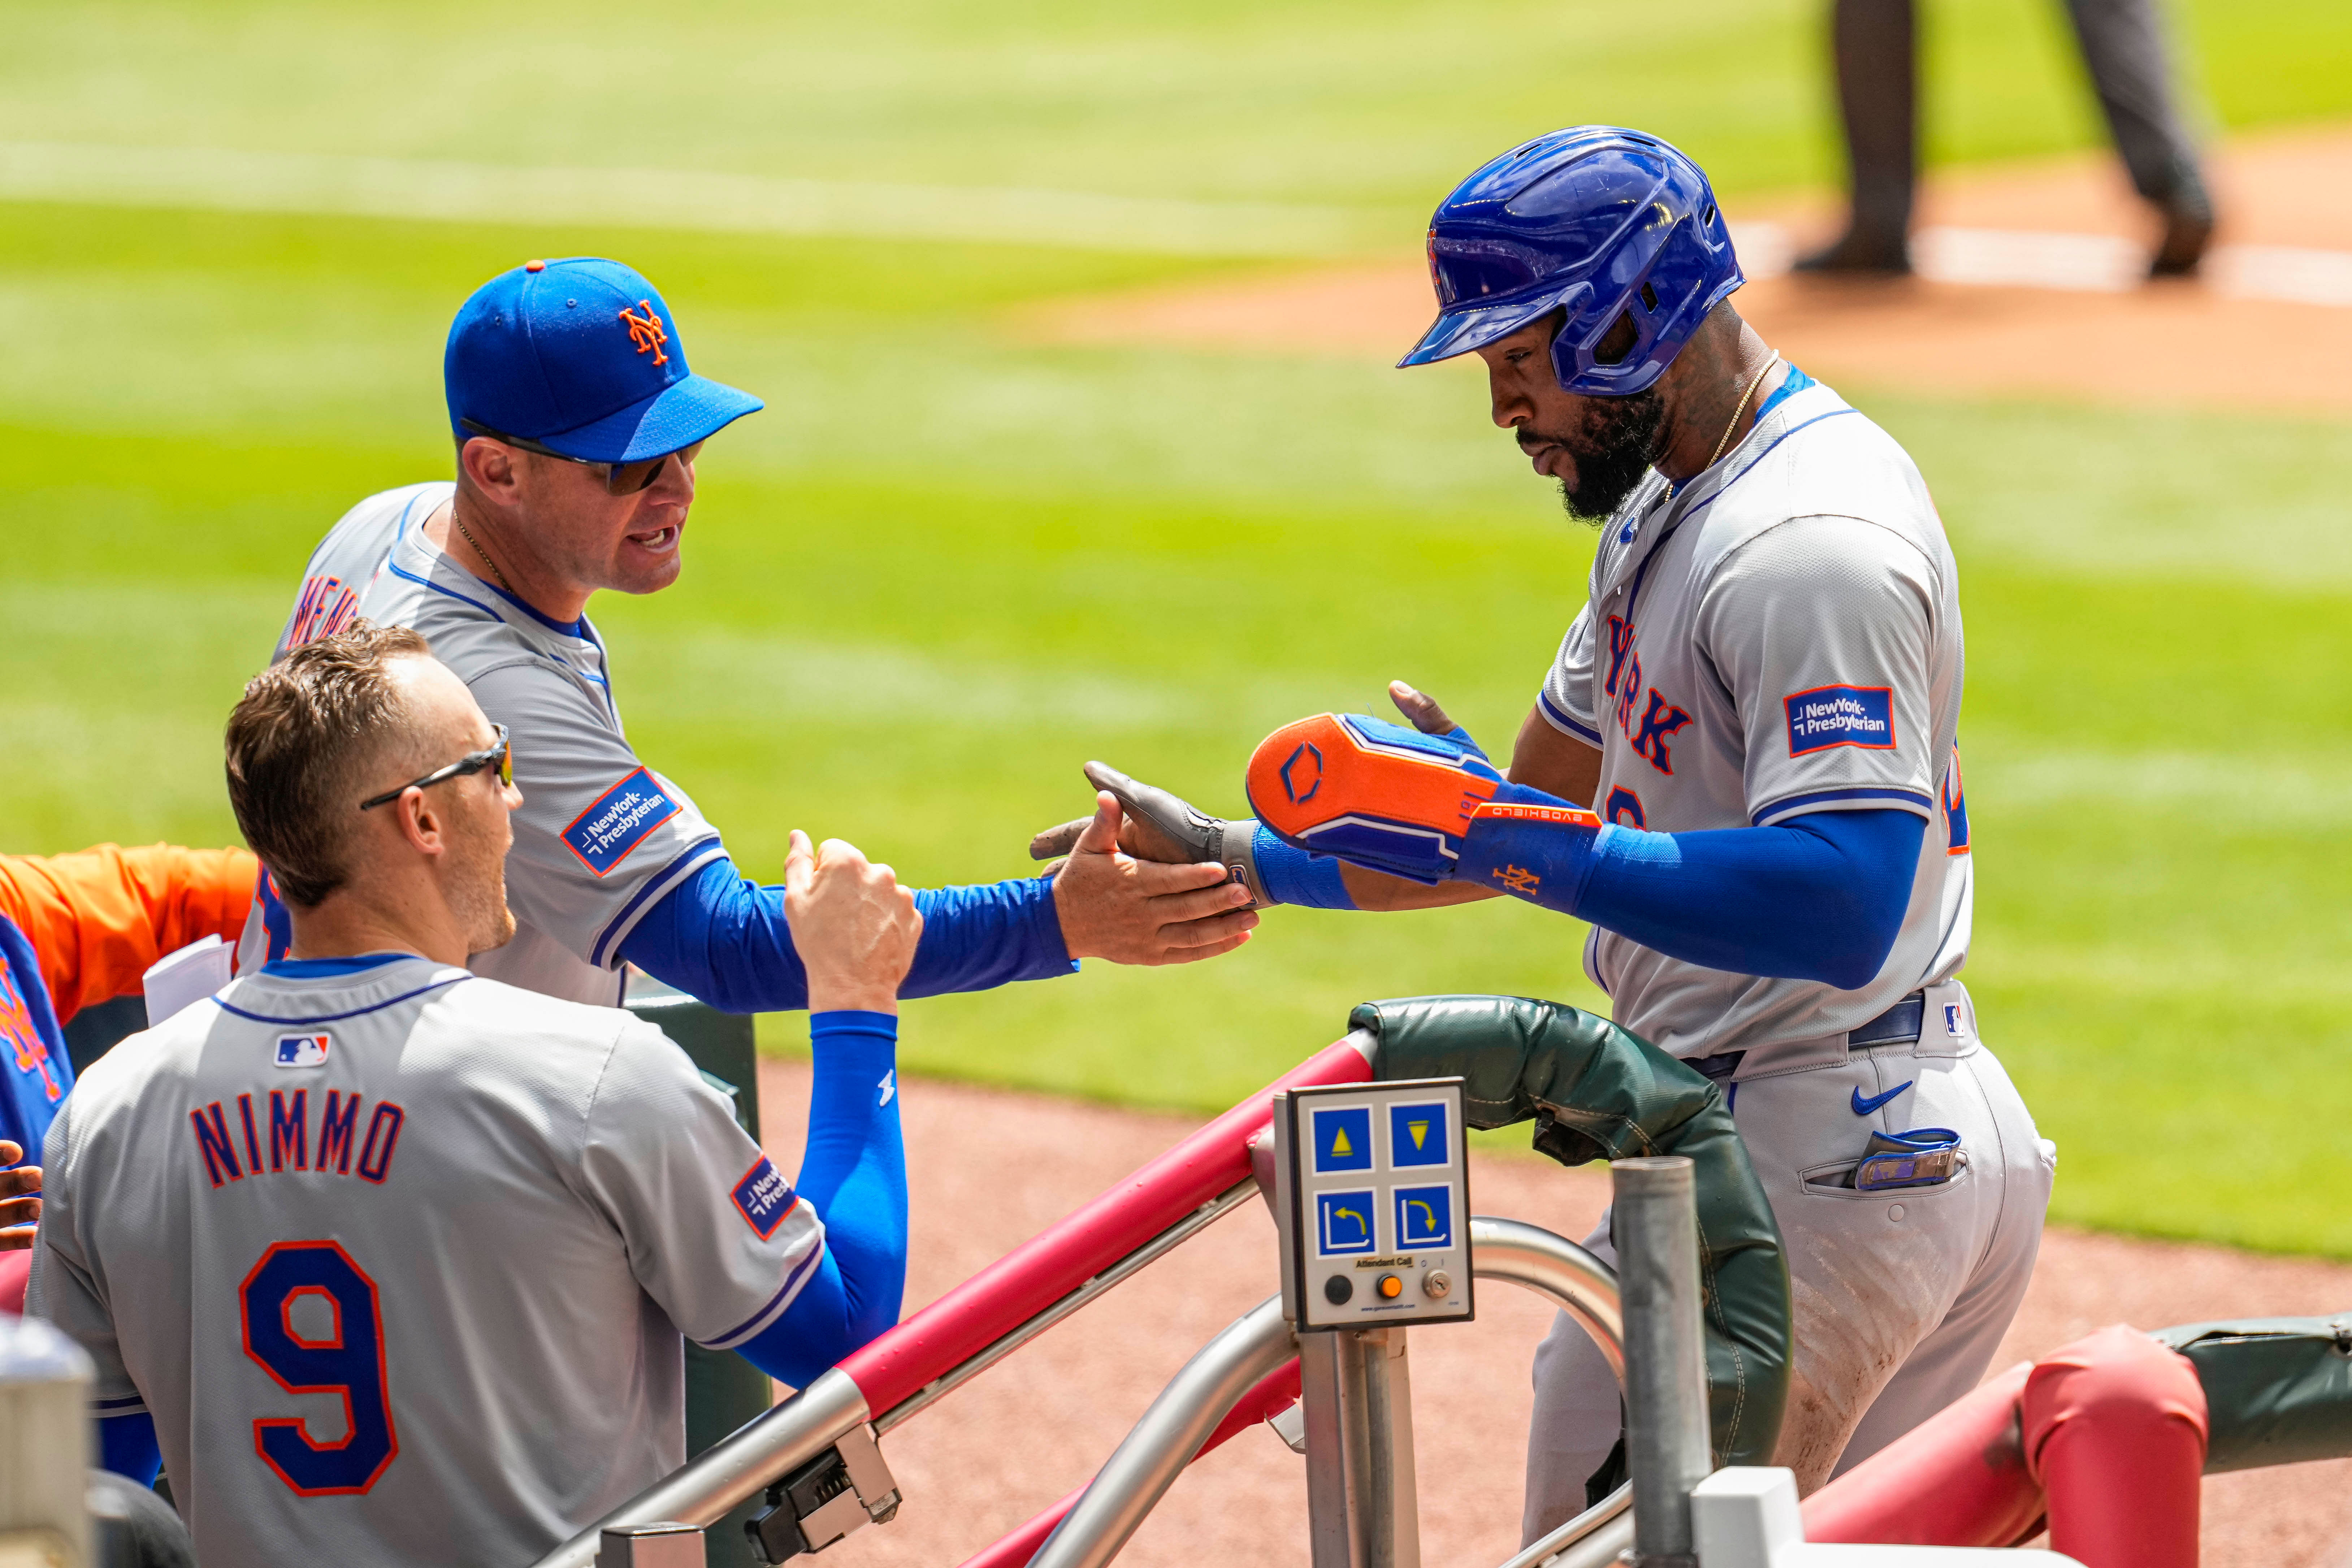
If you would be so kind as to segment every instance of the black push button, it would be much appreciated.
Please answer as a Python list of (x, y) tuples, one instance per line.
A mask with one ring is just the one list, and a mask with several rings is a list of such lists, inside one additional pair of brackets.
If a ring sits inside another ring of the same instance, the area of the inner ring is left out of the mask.
[(1324, 1293), (1328, 1301), (1335, 1306), (1346, 1304), (1352, 1298), (1353, 1287), (1351, 1279), (1344, 1274), (1334, 1274), (1327, 1279), (1324, 1288)]

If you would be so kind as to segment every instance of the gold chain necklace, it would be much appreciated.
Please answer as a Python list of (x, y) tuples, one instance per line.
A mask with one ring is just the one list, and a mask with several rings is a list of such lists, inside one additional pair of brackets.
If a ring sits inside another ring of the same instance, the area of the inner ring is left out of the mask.
[(1776, 352), (1772, 357), (1748, 384), (1731, 418), (1715, 449), (1701, 471), (1711, 468), (1721, 457), (1730, 442), (1732, 434), (1745, 413), (1748, 402), (1766, 375), (1782, 361)]
[(450, 521), (496, 578), (499, 585), (511, 595), (517, 592), (496, 563), (467, 528), (453, 505)]

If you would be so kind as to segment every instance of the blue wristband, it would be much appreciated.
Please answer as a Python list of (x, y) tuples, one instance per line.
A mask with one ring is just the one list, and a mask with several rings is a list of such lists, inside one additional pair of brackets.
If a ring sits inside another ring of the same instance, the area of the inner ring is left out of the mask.
[(1265, 897), (1274, 903), (1324, 909), (1353, 910), (1357, 907), (1346, 888), (1338, 858), (1314, 855), (1286, 843), (1261, 824), (1254, 827), (1251, 851)]

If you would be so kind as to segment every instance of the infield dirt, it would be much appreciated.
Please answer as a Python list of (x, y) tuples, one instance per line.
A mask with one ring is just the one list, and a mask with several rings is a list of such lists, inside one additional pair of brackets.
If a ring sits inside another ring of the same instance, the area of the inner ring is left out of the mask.
[[(1276, 1288), (1273, 1226), (1265, 1207), (1252, 1203), (892, 1434), (886, 1449), (908, 1502), (895, 1521), (844, 1546), (859, 1563), (930, 1568), (960, 1563), (1087, 1480), (1172, 1373), (1211, 1336)], [(1192, 1121), (930, 1080), (901, 1081), (913, 1215), (907, 1311), (910, 1313), (1107, 1188), (1194, 1129)], [(1422, 1331), (1412, 1339), (1412, 1381), (1424, 1560), (1456, 1564), (1499, 1563), (1517, 1549), (1530, 1355), (1551, 1314), (1529, 1294), (1482, 1286), (1475, 1324)], [(2352, 1266), (2053, 1229), (2046, 1237), (2027, 1300), (1992, 1366), (1996, 1371), (2117, 1321), (2147, 1329), (2230, 1316), (2330, 1313), (2352, 1304)], [(1133, 1568), (1306, 1563), (1303, 1463), (1268, 1432), (1251, 1430), (1202, 1460), (1180, 1481), (1119, 1558)], [(2352, 1459), (2219, 1476), (2204, 1483), (2203, 1563), (2210, 1568), (2339, 1568), (2352, 1542)], [(1473, 1206), (1580, 1238), (1604, 1207), (1608, 1181), (1599, 1167), (1570, 1172), (1538, 1156), (1473, 1155)], [(784, 1169), (797, 1169), (809, 1080), (803, 1064), (762, 1062), (767, 1146)]]
[[(1826, 280), (1787, 274), (1753, 280), (1735, 297), (1738, 309), (1774, 346), (1822, 379), (1859, 386), (2170, 406), (2261, 407), (2337, 413), (2352, 408), (2352, 309), (2231, 296), (2192, 281), (2167, 281), (2117, 292), (1899, 280)], [(1017, 320), (1023, 333), (1057, 342), (1145, 343), (1264, 353), (1320, 353), (1394, 359), (1424, 330), (1433, 308), (1427, 273), (1419, 257), (1269, 275), (1248, 280), (1100, 296), (1038, 308)], [(2234, 142), (2216, 156), (2221, 243), (2352, 253), (2352, 130), (2334, 128)], [(2149, 237), (2152, 220), (2111, 158), (2084, 156), (1929, 180), (1922, 195), (1920, 225), (2027, 235)], [(1818, 198), (1736, 205), (1734, 221), (1769, 221), (1811, 240), (1832, 231), (1834, 212)]]

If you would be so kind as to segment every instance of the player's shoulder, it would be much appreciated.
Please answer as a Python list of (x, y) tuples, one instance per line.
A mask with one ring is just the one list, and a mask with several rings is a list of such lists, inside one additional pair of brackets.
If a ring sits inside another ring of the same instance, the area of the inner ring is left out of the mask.
[(1890, 434), (1825, 385), (1816, 383), (1785, 400), (1744, 445), (1750, 446), (1711, 499), (1699, 558), (1705, 571), (1748, 549), (1761, 536), (1796, 520), (1849, 531), (1858, 547), (1941, 559), (1949, 553), (1941, 522), (1916, 464)]
[(362, 552), (379, 559), (407, 528), (418, 527), (455, 493), (453, 481), (423, 481), (376, 492), (356, 502), (331, 525), (312, 556), (313, 570), (331, 560), (344, 564), (344, 558)]
[(85, 1132), (110, 1118), (130, 1112), (142, 1096), (159, 1095), (195, 1080), (212, 1032), (226, 1016), (214, 997), (192, 1004), (159, 1024), (124, 1037), (79, 1072), (66, 1108)]

